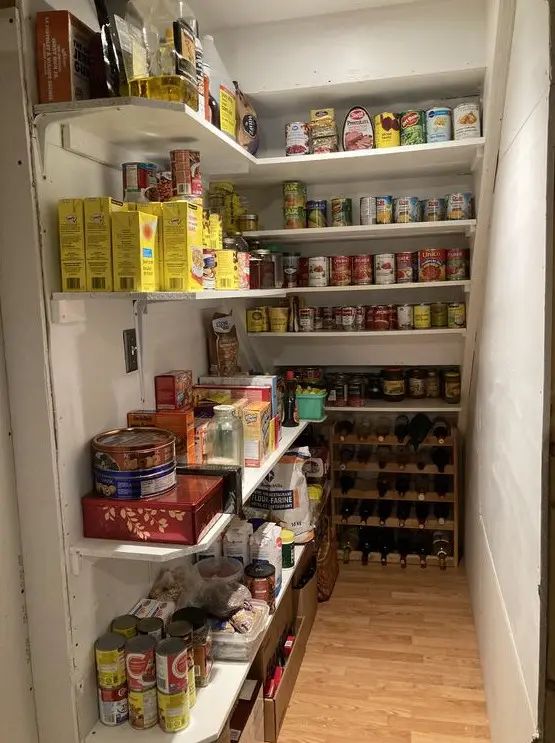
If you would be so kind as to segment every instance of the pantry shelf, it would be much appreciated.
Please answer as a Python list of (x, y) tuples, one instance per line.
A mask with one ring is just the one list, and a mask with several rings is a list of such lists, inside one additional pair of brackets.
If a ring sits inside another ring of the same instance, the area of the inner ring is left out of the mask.
[(333, 412), (340, 413), (359, 413), (370, 412), (389, 413), (412, 412), (441, 413), (458, 413), (461, 409), (461, 405), (448, 403), (440, 399), (434, 398), (428, 399), (406, 399), (400, 402), (391, 402), (383, 400), (366, 400), (364, 406), (352, 407), (354, 406), (326, 406), (325, 410), (328, 414)]
[(413, 330), (371, 331), (355, 331), (351, 332), (339, 331), (284, 332), (262, 332), (248, 333), (249, 337), (254, 338), (280, 338), (303, 339), (305, 340), (315, 338), (340, 338), (348, 341), (361, 338), (375, 337), (393, 339), (397, 339), (403, 337), (406, 339), (420, 340), (429, 336), (457, 336), (463, 339), (467, 331), (463, 328), (450, 329), (442, 328), (433, 328), (435, 329)]
[(454, 281), (441, 281), (382, 284), (352, 285), (344, 286), (308, 287), (288, 288), (282, 291), (286, 294), (321, 294), (341, 292), (345, 293), (358, 292), (387, 291), (408, 292), (417, 290), (437, 289), (462, 288), (465, 292), (469, 291), (471, 284), (471, 280), (458, 280)]
[[(414, 566), (420, 566), (421, 564), (419, 556), (415, 554), (409, 554), (406, 558), (407, 565)], [(397, 553), (389, 553), (387, 559), (387, 565), (400, 565), (400, 555)], [(435, 568), (439, 568), (439, 561), (436, 555), (428, 555), (426, 559), (426, 565)], [(349, 552), (349, 560), (356, 561), (361, 560), (362, 556), (362, 552), (358, 550), (353, 550)], [(369, 553), (368, 560), (369, 563), (381, 563), (381, 555), (378, 553)], [(446, 566), (451, 568), (456, 567), (453, 556), (446, 557)], [(339, 559), (343, 559), (343, 550), (339, 549), (338, 554)]]
[(378, 517), (369, 517), (366, 521), (362, 521), (359, 516), (351, 516), (346, 520), (337, 515), (332, 522), (336, 525), (347, 526), (378, 526), (410, 529), (454, 531), (454, 521), (446, 519), (441, 525), (438, 520), (433, 518), (426, 521), (424, 525), (420, 525), (419, 521), (415, 518), (407, 518), (404, 527), (400, 527), (398, 519), (393, 516), (389, 517), (383, 525)]
[(253, 290), (229, 290), (223, 291), (209, 290), (197, 292), (77, 292), (56, 292), (52, 294), (52, 302), (84, 300), (124, 300), (141, 301), (149, 303), (158, 302), (183, 301), (216, 301), (222, 299), (235, 299), (285, 297), (286, 291), (282, 289)]

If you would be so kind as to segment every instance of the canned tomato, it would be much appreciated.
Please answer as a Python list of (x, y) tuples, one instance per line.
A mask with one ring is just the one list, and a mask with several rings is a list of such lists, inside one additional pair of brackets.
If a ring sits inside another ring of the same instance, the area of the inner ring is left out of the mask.
[(313, 200), (307, 202), (306, 208), (307, 214), (307, 228), (323, 228), (327, 227), (327, 200)]
[(286, 253), (283, 257), (284, 287), (287, 288), (297, 288), (299, 284), (298, 281), (299, 256), (295, 254), (290, 254)]
[(148, 162), (127, 162), (122, 164), (123, 186), (124, 202), (144, 202), (158, 199), (149, 196), (156, 190), (157, 180), (156, 176), (158, 168), (156, 164)]
[(356, 310), (355, 317), (354, 327), (356, 331), (360, 331), (364, 330), (365, 326), (366, 308), (364, 305), (357, 305), (355, 309)]
[(329, 285), (329, 270), (328, 259), (326, 256), (308, 257), (308, 286), (313, 287), (325, 287)]
[(350, 256), (340, 255), (335, 256), (331, 256), (330, 261), (331, 266), (330, 271), (330, 284), (333, 286), (347, 286), (351, 284), (352, 276), (352, 262)]
[(331, 204), (331, 227), (344, 227), (352, 225), (352, 199), (340, 197), (332, 199)]
[(99, 718), (102, 724), (109, 726), (116, 726), (126, 722), (129, 716), (128, 699), (128, 690), (126, 684), (114, 689), (98, 688), (98, 698)]
[(353, 285), (367, 285), (372, 284), (373, 274), (372, 266), (373, 262), (373, 259), (371, 255), (356, 255), (351, 257), (352, 269), (352, 281)]
[(455, 193), (447, 195), (447, 209), (446, 214), (447, 220), (456, 220), (471, 219), (473, 210), (473, 195), (468, 192), (463, 193)]
[(305, 184), (299, 181), (287, 181), (283, 183), (283, 208), (300, 208), (304, 209), (306, 204), (307, 189)]
[(466, 324), (466, 308), (464, 303), (450, 303), (448, 306), (448, 311), (447, 326), (450, 328), (464, 328)]
[(302, 207), (288, 207), (284, 208), (284, 229), (303, 229), (307, 227), (306, 209), (303, 205)]
[(452, 139), (452, 128), (451, 109), (447, 107), (435, 107), (426, 111), (426, 137), (428, 143), (433, 143), (449, 141)]
[(129, 721), (132, 728), (139, 729), (147, 729), (153, 727), (158, 721), (157, 688), (154, 686), (142, 691), (130, 691), (128, 699), (129, 705)]
[(391, 224), (393, 221), (393, 196), (376, 196), (376, 220), (377, 224)]
[(200, 151), (179, 149), (170, 151), (170, 159), (172, 182), (172, 191), (174, 197), (202, 197), (202, 178), (200, 168)]
[(397, 305), (391, 304), (388, 305), (390, 320), (390, 329), (393, 330), (398, 329), (397, 318)]
[(117, 689), (126, 684), (125, 659), (125, 637), (112, 632), (102, 635), (95, 643), (95, 655), (98, 686), (104, 689)]
[(422, 144), (426, 144), (426, 117), (424, 111), (415, 110), (411, 110), (401, 114), (400, 121), (400, 142), (402, 146)]
[(374, 116), (375, 143), (376, 148), (385, 148), (400, 146), (400, 122), (398, 114), (391, 112), (384, 112)]
[(333, 309), (333, 313), (335, 329), (341, 330), (343, 326), (342, 313), (342, 306), (334, 306)]
[(395, 284), (395, 254), (379, 254), (374, 257), (374, 263), (375, 269), (374, 273), (375, 277), (375, 283), (380, 285)]
[(463, 103), (454, 108), (453, 112), (454, 140), (460, 140), (480, 137), (480, 113), (478, 103), (471, 103)]
[(360, 225), (369, 225), (376, 224), (376, 196), (364, 196), (360, 198)]
[(190, 719), (190, 713), (187, 693), (183, 691), (177, 692), (173, 694), (168, 694), (161, 692), (158, 688), (157, 697), (159, 721), (160, 726), (164, 732), (171, 733), (184, 729), (189, 725)]
[(408, 223), (419, 222), (421, 218), (420, 202), (417, 196), (405, 196), (394, 199), (394, 219), (395, 223)]
[(414, 280), (414, 273), (413, 264), (414, 258), (412, 252), (403, 252), (395, 254), (396, 275), (395, 273), (396, 283), (412, 283)]
[(314, 307), (314, 330), (319, 331), (323, 330), (323, 312), (322, 307)]
[(441, 302), (436, 302), (431, 304), (431, 326), (437, 328), (443, 328), (447, 327), (448, 317), (447, 303)]
[(341, 313), (342, 319), (342, 330), (349, 332), (355, 330), (356, 307), (352, 306), (344, 306)]
[(315, 330), (314, 323), (314, 307), (304, 307), (299, 309), (299, 330), (302, 332), (311, 332)]
[(391, 315), (389, 305), (376, 305), (373, 307), (372, 324), (372, 329), (377, 331), (384, 330), (391, 330)]
[(286, 156), (299, 155), (305, 155), (310, 153), (310, 132), (308, 124), (304, 122), (291, 122), (286, 124)]
[(186, 643), (180, 638), (171, 637), (160, 642), (156, 648), (156, 672), (158, 689), (165, 694), (174, 694), (181, 691), (187, 696), (188, 686), (188, 651)]
[(426, 249), (418, 251), (418, 278), (419, 282), (423, 282), (444, 281), (446, 277), (446, 249)]
[(423, 222), (433, 222), (446, 220), (446, 203), (444, 199), (440, 198), (431, 198), (423, 201)]
[(142, 691), (155, 685), (156, 681), (155, 658), (155, 651), (156, 641), (151, 637), (147, 635), (141, 635), (127, 640), (125, 648), (125, 660), (128, 686), (130, 691)]
[(333, 312), (333, 308), (329, 307), (322, 307), (322, 330), (333, 330), (335, 325)]
[(374, 306), (372, 305), (366, 307), (365, 328), (367, 330), (374, 330)]
[(397, 326), (399, 330), (409, 330), (413, 329), (414, 325), (414, 318), (413, 305), (407, 304), (402, 305), (397, 305)]
[(430, 304), (426, 303), (422, 303), (414, 306), (414, 329), (429, 329), (431, 326), (431, 309)]
[(467, 250), (458, 248), (454, 249), (448, 249), (446, 255), (446, 278), (448, 281), (463, 280), (467, 279)]

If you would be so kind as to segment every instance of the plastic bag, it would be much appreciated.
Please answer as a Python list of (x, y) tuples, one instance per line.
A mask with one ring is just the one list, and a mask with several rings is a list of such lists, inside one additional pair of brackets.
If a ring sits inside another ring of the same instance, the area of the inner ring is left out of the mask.
[(252, 562), (265, 562), (274, 566), (275, 570), (275, 595), (277, 596), (281, 588), (282, 578), (282, 554), (281, 527), (273, 523), (267, 523), (260, 526), (250, 538), (250, 556)]
[(240, 88), (237, 81), (233, 81), (236, 92), (236, 139), (239, 144), (249, 152), (254, 155), (257, 151), (259, 146), (259, 139), (258, 120), (256, 112), (250, 101)]
[(208, 352), (211, 374), (217, 376), (233, 376), (239, 372), (239, 343), (234, 320), (231, 314), (215, 313), (210, 323), (208, 337)]

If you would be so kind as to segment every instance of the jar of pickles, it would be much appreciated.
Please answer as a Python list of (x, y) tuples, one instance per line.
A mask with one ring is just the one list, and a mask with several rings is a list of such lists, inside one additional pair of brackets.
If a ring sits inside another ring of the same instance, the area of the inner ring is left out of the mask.
[(402, 367), (391, 367), (383, 370), (382, 374), (383, 380), (383, 395), (384, 399), (392, 401), (401, 401), (404, 399), (406, 392), (406, 382)]
[(456, 370), (446, 370), (443, 375), (443, 396), (445, 401), (451, 404), (456, 404), (460, 403), (461, 397), (461, 378), (460, 371)]
[(441, 391), (439, 375), (437, 370), (428, 370), (426, 376), (426, 398), (439, 398), (441, 395)]

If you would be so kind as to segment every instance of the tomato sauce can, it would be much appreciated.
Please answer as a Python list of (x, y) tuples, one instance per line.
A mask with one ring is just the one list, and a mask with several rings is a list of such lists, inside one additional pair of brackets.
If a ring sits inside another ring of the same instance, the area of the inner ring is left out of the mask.
[(367, 285), (372, 284), (373, 276), (373, 257), (370, 255), (356, 255), (351, 257), (352, 269), (352, 281), (353, 285)]
[(343, 227), (352, 226), (352, 198), (337, 197), (339, 198), (333, 198), (331, 202), (331, 227)]
[(376, 224), (377, 219), (376, 210), (376, 196), (364, 196), (360, 198), (360, 225), (369, 225)]
[(170, 695), (183, 691), (187, 697), (188, 683), (188, 651), (186, 643), (180, 638), (171, 637), (161, 641), (156, 648), (156, 673), (157, 687), (162, 693)]
[(102, 724), (109, 726), (117, 726), (127, 721), (129, 716), (128, 695), (128, 690), (126, 684), (116, 688), (98, 688), (98, 698), (99, 718)]
[(439, 328), (443, 328), (447, 327), (448, 321), (448, 312), (447, 303), (441, 302), (436, 302), (431, 304), (431, 327)]
[(181, 691), (171, 694), (167, 694), (158, 689), (157, 694), (159, 724), (163, 731), (169, 733), (180, 731), (188, 727), (190, 720), (190, 714), (188, 696), (186, 691)]
[(429, 222), (444, 221), (446, 217), (446, 201), (442, 198), (431, 198), (425, 200), (422, 202), (423, 208), (423, 222)]
[(391, 315), (389, 305), (375, 305), (373, 308), (373, 328), (371, 329), (378, 331), (391, 329)]
[(465, 192), (463, 193), (452, 193), (447, 196), (447, 203), (446, 216), (447, 220), (455, 221), (456, 220), (467, 220), (472, 218), (473, 212), (473, 195), (469, 192)]
[(283, 208), (301, 208), (304, 210), (306, 204), (307, 190), (306, 185), (299, 181), (287, 181), (283, 183)]
[(386, 148), (399, 146), (401, 144), (400, 133), (400, 120), (398, 114), (391, 112), (383, 112), (374, 116), (375, 144), (376, 148)]
[(130, 691), (128, 700), (129, 704), (129, 721), (132, 728), (139, 729), (147, 729), (153, 727), (158, 721), (158, 715), (157, 692), (156, 686), (140, 691)]
[(313, 307), (303, 307), (299, 309), (299, 328), (300, 332), (313, 332), (315, 329), (315, 315)]
[(419, 222), (421, 219), (421, 209), (420, 200), (415, 196), (402, 196), (394, 199), (394, 223), (410, 223)]
[(128, 686), (130, 691), (136, 691), (140, 692), (155, 685), (156, 681), (155, 654), (156, 641), (151, 637), (147, 635), (139, 635), (126, 641), (125, 650), (125, 661)]
[(330, 258), (330, 284), (333, 286), (347, 286), (351, 284), (352, 278), (352, 261), (350, 256), (342, 255), (337, 255)]
[(344, 331), (350, 332), (355, 330), (356, 307), (352, 306), (344, 306), (341, 313), (342, 319), (342, 327)]
[(105, 634), (98, 638), (95, 644), (95, 654), (98, 686), (104, 689), (117, 689), (126, 684), (125, 657), (125, 637), (115, 633), (111, 632)]
[(401, 114), (400, 121), (400, 140), (401, 146), (408, 146), (426, 143), (426, 117), (424, 111), (414, 110), (409, 110)]
[(365, 325), (366, 330), (374, 330), (374, 312), (375, 306), (371, 305), (366, 308), (366, 312)]
[(342, 313), (342, 307), (340, 306), (333, 307), (334, 326), (336, 330), (341, 330), (343, 326)]
[(307, 228), (323, 228), (327, 227), (327, 200), (313, 200), (307, 202), (306, 208), (307, 214)]
[(422, 303), (414, 306), (414, 329), (429, 329), (431, 326), (431, 308), (429, 303)]
[(396, 254), (395, 258), (396, 270), (395, 278), (397, 283), (405, 284), (406, 283), (412, 283), (414, 280), (414, 258), (412, 252), (402, 252)]
[(286, 124), (286, 156), (299, 155), (307, 155), (310, 151), (310, 131), (307, 122), (297, 122), (291, 122)]
[(467, 277), (468, 254), (467, 250), (458, 248), (448, 249), (446, 255), (446, 277), (447, 281), (465, 280)]
[(394, 330), (398, 329), (397, 316), (397, 305), (391, 304), (388, 305), (390, 320), (390, 330)]
[(374, 270), (375, 282), (378, 285), (386, 285), (395, 283), (395, 254), (379, 254), (374, 257), (374, 261), (375, 271)]
[(323, 330), (323, 307), (314, 307), (314, 330), (319, 331)]
[(393, 196), (376, 196), (376, 220), (377, 224), (389, 224), (393, 223)]
[(418, 278), (419, 282), (424, 282), (445, 281), (446, 277), (446, 249), (425, 249), (418, 251)]
[(360, 331), (364, 330), (365, 326), (366, 308), (364, 305), (357, 305), (355, 309), (356, 310), (355, 315), (355, 320), (354, 325), (356, 331)]
[(308, 287), (326, 287), (329, 283), (329, 265), (327, 256), (312, 256), (308, 258)]
[(448, 306), (448, 315), (447, 324), (448, 328), (464, 328), (466, 324), (466, 307), (464, 303), (450, 303)]
[(397, 305), (397, 326), (399, 330), (410, 330), (414, 328), (414, 310), (413, 305), (407, 304), (402, 305)]
[(297, 280), (300, 287), (309, 287), (309, 258), (305, 256), (299, 256), (298, 261), (298, 276)]
[(334, 318), (333, 309), (332, 307), (322, 307), (322, 330), (333, 330), (335, 326)]

